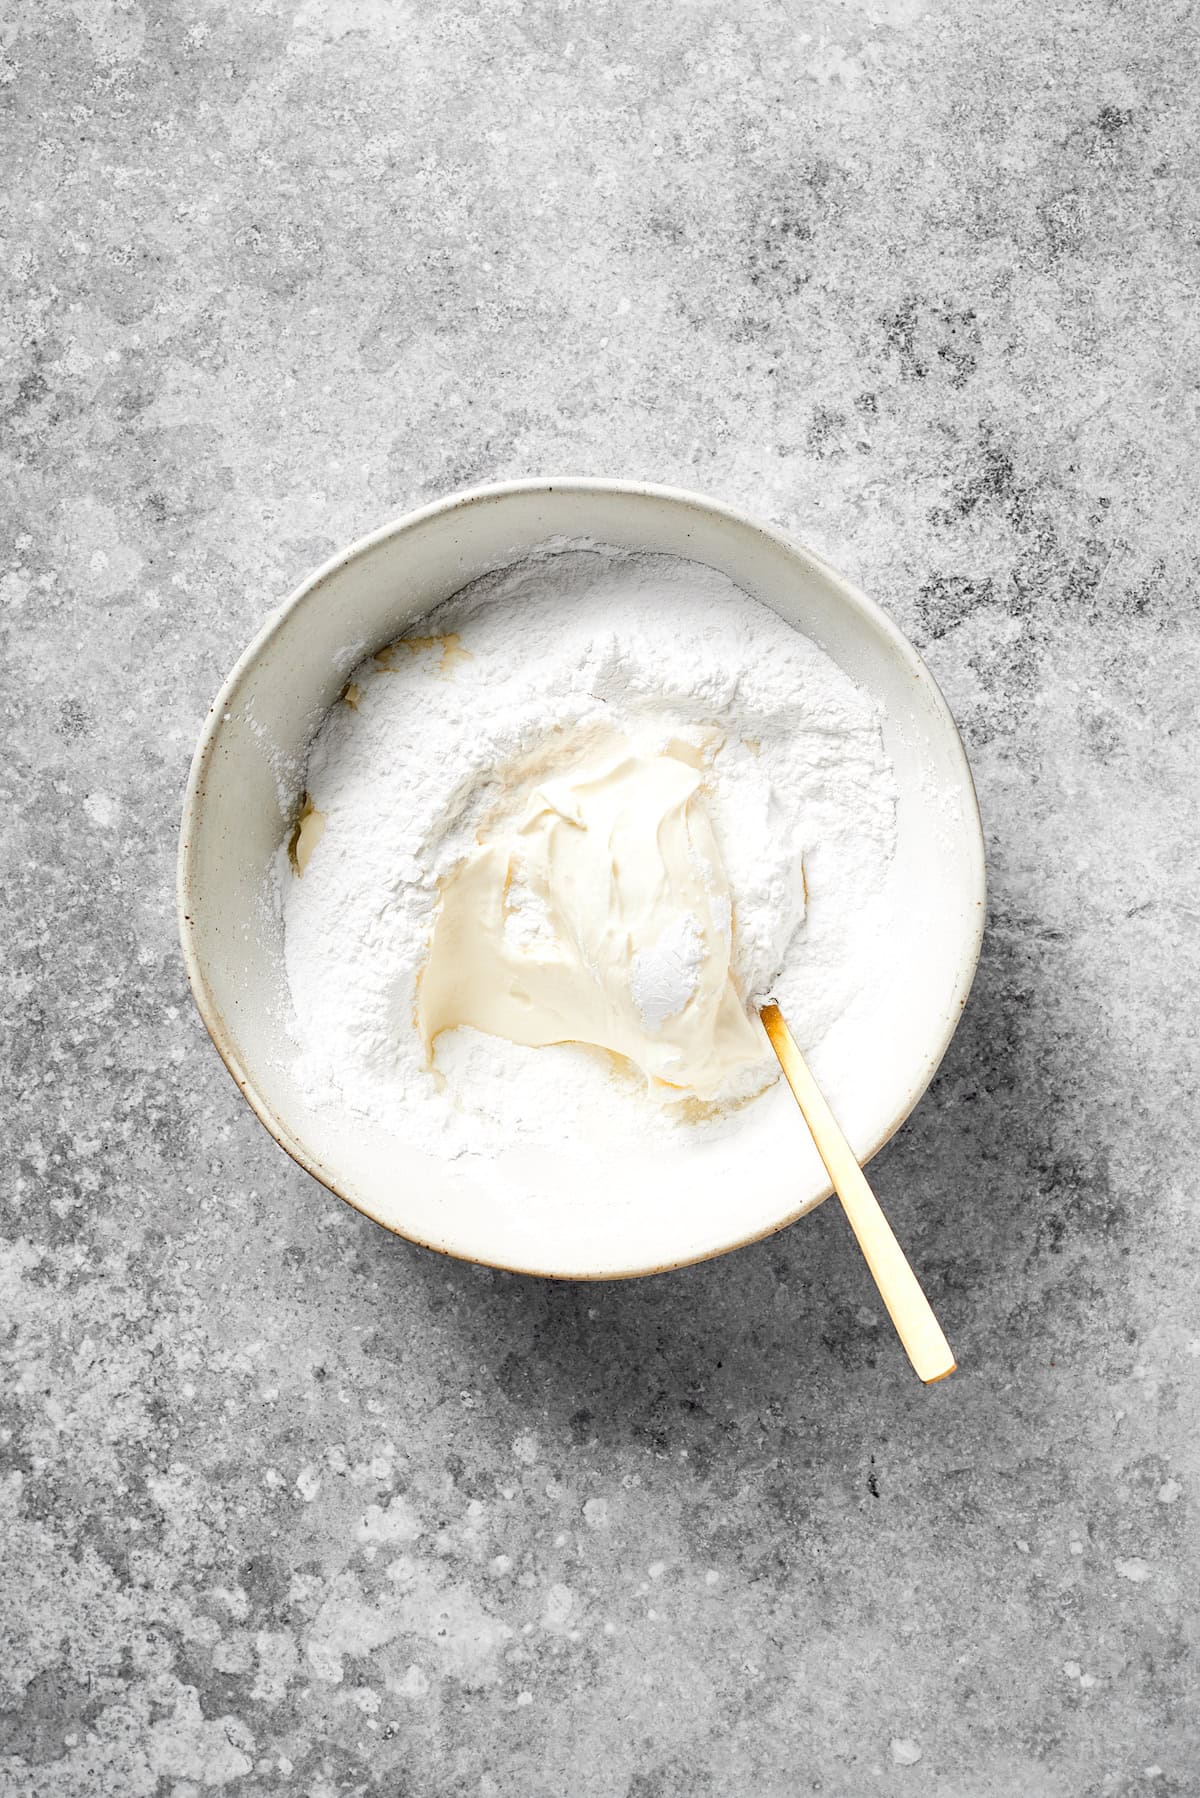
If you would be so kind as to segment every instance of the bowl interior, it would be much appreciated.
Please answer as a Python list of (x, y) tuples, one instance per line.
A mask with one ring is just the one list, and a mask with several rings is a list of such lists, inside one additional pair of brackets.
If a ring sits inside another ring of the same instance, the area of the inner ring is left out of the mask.
[(291, 1155), (356, 1207), (410, 1239), (471, 1259), (546, 1274), (597, 1278), (646, 1272), (715, 1254), (775, 1229), (818, 1203), (829, 1190), (824, 1171), (783, 1083), (748, 1109), (743, 1126), (688, 1152), (610, 1149), (601, 1156), (522, 1146), (488, 1160), (442, 1161), (364, 1123), (309, 1105), (290, 1076), (289, 1003), (267, 870), (295, 812), (309, 741), (355, 664), (469, 581), (555, 538), (583, 538), (690, 558), (718, 569), (812, 638), (879, 702), (898, 787), (898, 841), (890, 878), (896, 919), (894, 951), (884, 980), (852, 1007), (813, 1055), (814, 1072), (846, 1093), (839, 1119), (862, 1160), (891, 1136), (924, 1091), (955, 1027), (975, 969), (983, 918), (983, 850), (974, 790), (957, 732), (930, 674), (890, 621), (816, 557), (731, 511), (667, 490), (577, 481), (520, 483), (471, 493), (417, 513), (367, 540), (311, 578), (278, 612), (238, 664), (214, 706), (194, 763), (185, 810), (180, 866), (181, 929), (190, 978), (205, 1022), (251, 1105)]

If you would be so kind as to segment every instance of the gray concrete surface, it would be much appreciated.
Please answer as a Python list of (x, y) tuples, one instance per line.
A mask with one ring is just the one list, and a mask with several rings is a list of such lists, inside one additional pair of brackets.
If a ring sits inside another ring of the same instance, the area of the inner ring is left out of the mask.
[[(1160, 1798), (1200, 1792), (1197, 1704), (1196, 725), (1197, 13), (1169, 3), (691, 3), (348, 0), (56, 0), (7, 9), (2, 94), (9, 190), (3, 262), (13, 334), (4, 375), (6, 746), (3, 758), (5, 1158), (0, 1606), (0, 1790), (53, 1798), (195, 1793), (616, 1798), (899, 1794), (954, 1798)], [(926, 653), (964, 727), (987, 819), (993, 912), (974, 999), (934, 1090), (874, 1173), (962, 1357), (959, 1376), (927, 1393), (910, 1378), (834, 1209), (729, 1260), (638, 1285), (570, 1290), (446, 1263), (384, 1236), (301, 1176), (243, 1108), (192, 1012), (176, 947), (170, 884), (188, 752), (217, 684), (267, 611), (318, 558), (409, 504), (485, 477), (553, 471), (656, 477), (740, 501), (808, 538), (881, 600)]]

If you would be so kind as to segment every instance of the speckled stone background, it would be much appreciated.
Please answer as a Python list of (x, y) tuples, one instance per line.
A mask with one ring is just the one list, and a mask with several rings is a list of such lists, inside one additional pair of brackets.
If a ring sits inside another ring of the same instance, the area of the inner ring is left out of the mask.
[[(511, 1798), (1161, 1797), (1200, 1793), (1198, 1701), (1197, 834), (1197, 12), (1174, 1), (745, 4), (430, 0), (47, 0), (5, 9), (6, 309), (3, 836), (7, 1185), (1, 1303), (0, 1791), (53, 1798), (202, 1793)], [(171, 877), (188, 756), (215, 688), (268, 610), (317, 559), (408, 505), (486, 477), (551, 471), (661, 478), (739, 501), (807, 537), (880, 599), (926, 653), (965, 730), (988, 828), (993, 909), (974, 999), (933, 1091), (873, 1173), (961, 1355), (960, 1374), (927, 1392), (910, 1377), (835, 1208), (728, 1260), (637, 1285), (568, 1289), (448, 1263), (385, 1236), (297, 1172), (241, 1105), (192, 1011), (176, 946)]]

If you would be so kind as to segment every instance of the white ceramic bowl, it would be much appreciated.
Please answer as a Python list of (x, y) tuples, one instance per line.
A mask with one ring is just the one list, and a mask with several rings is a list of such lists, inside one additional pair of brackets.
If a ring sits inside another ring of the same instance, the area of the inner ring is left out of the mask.
[(973, 978), (982, 934), (985, 890), (983, 839), (970, 772), (951, 714), (918, 654), (884, 614), (815, 555), (727, 506), (672, 489), (590, 479), (521, 481), (469, 491), (416, 511), (357, 543), (306, 580), (271, 618), (235, 667), (212, 708), (194, 759), (184, 809), (177, 887), (183, 949), (195, 1001), (220, 1055), (264, 1125), (298, 1163), (357, 1209), (411, 1240), (473, 1261), (564, 1278), (607, 1278), (649, 1273), (719, 1254), (785, 1226), (828, 1196), (828, 1180), (783, 1082), (745, 1112), (743, 1126), (689, 1152), (610, 1149), (599, 1162), (542, 1149), (508, 1149), (489, 1161), (444, 1161), (305, 1101), (289, 1073), (288, 1002), (278, 923), (264, 902), (265, 872), (294, 815), (309, 742), (348, 675), (347, 646), (359, 657), (391, 641), (422, 614), (475, 578), (553, 538), (584, 538), (693, 559), (719, 570), (813, 639), (879, 702), (898, 787), (898, 846), (890, 876), (898, 924), (886, 979), (819, 1045), (813, 1069), (841, 1093), (840, 1121), (864, 1162), (891, 1137), (923, 1094), (953, 1034)]

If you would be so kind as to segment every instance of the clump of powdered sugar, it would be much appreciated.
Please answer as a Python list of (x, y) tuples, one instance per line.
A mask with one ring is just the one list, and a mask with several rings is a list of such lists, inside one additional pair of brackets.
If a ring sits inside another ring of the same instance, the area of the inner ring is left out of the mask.
[(634, 1000), (644, 1027), (652, 1034), (660, 1030), (665, 1022), (681, 1014), (697, 990), (705, 954), (704, 939), (696, 915), (689, 910), (669, 924), (656, 942), (632, 956), (631, 984)]
[(505, 901), (505, 934), (516, 948), (527, 951), (554, 944), (555, 936), (554, 925), (545, 898), (518, 875), (510, 884)]
[[(285, 958), (299, 1044), (297, 1075), (310, 1093), (362, 1114), (409, 1140), (451, 1153), (618, 1129), (655, 1138), (680, 1127), (671, 1107), (652, 1103), (601, 1054), (571, 1045), (531, 1050), (463, 1028), (439, 1039), (436, 1072), (428, 1068), (415, 1024), (416, 991), (444, 881), (472, 848), (488, 819), (514, 805), (514, 783), (542, 778), (601, 734), (619, 731), (644, 753), (682, 752), (702, 770), (701, 800), (709, 815), (732, 896), (731, 975), (747, 1007), (775, 995), (805, 1045), (816, 1044), (870, 979), (881, 953), (885, 881), (895, 839), (895, 790), (873, 702), (814, 644), (713, 570), (671, 558), (574, 548), (539, 555), (483, 578), (422, 620), (404, 652), (366, 660), (352, 675), (354, 703), (334, 706), (312, 746), (305, 785), (326, 824), (302, 879), (282, 871)], [(633, 969), (634, 995), (649, 1030), (680, 1011), (699, 980), (698, 931), (684, 920)], [(534, 894), (515, 879), (506, 897), (505, 931), (533, 944), (548, 928)], [(747, 1075), (747, 1095), (771, 1078), (765, 1042), (763, 1066)]]

